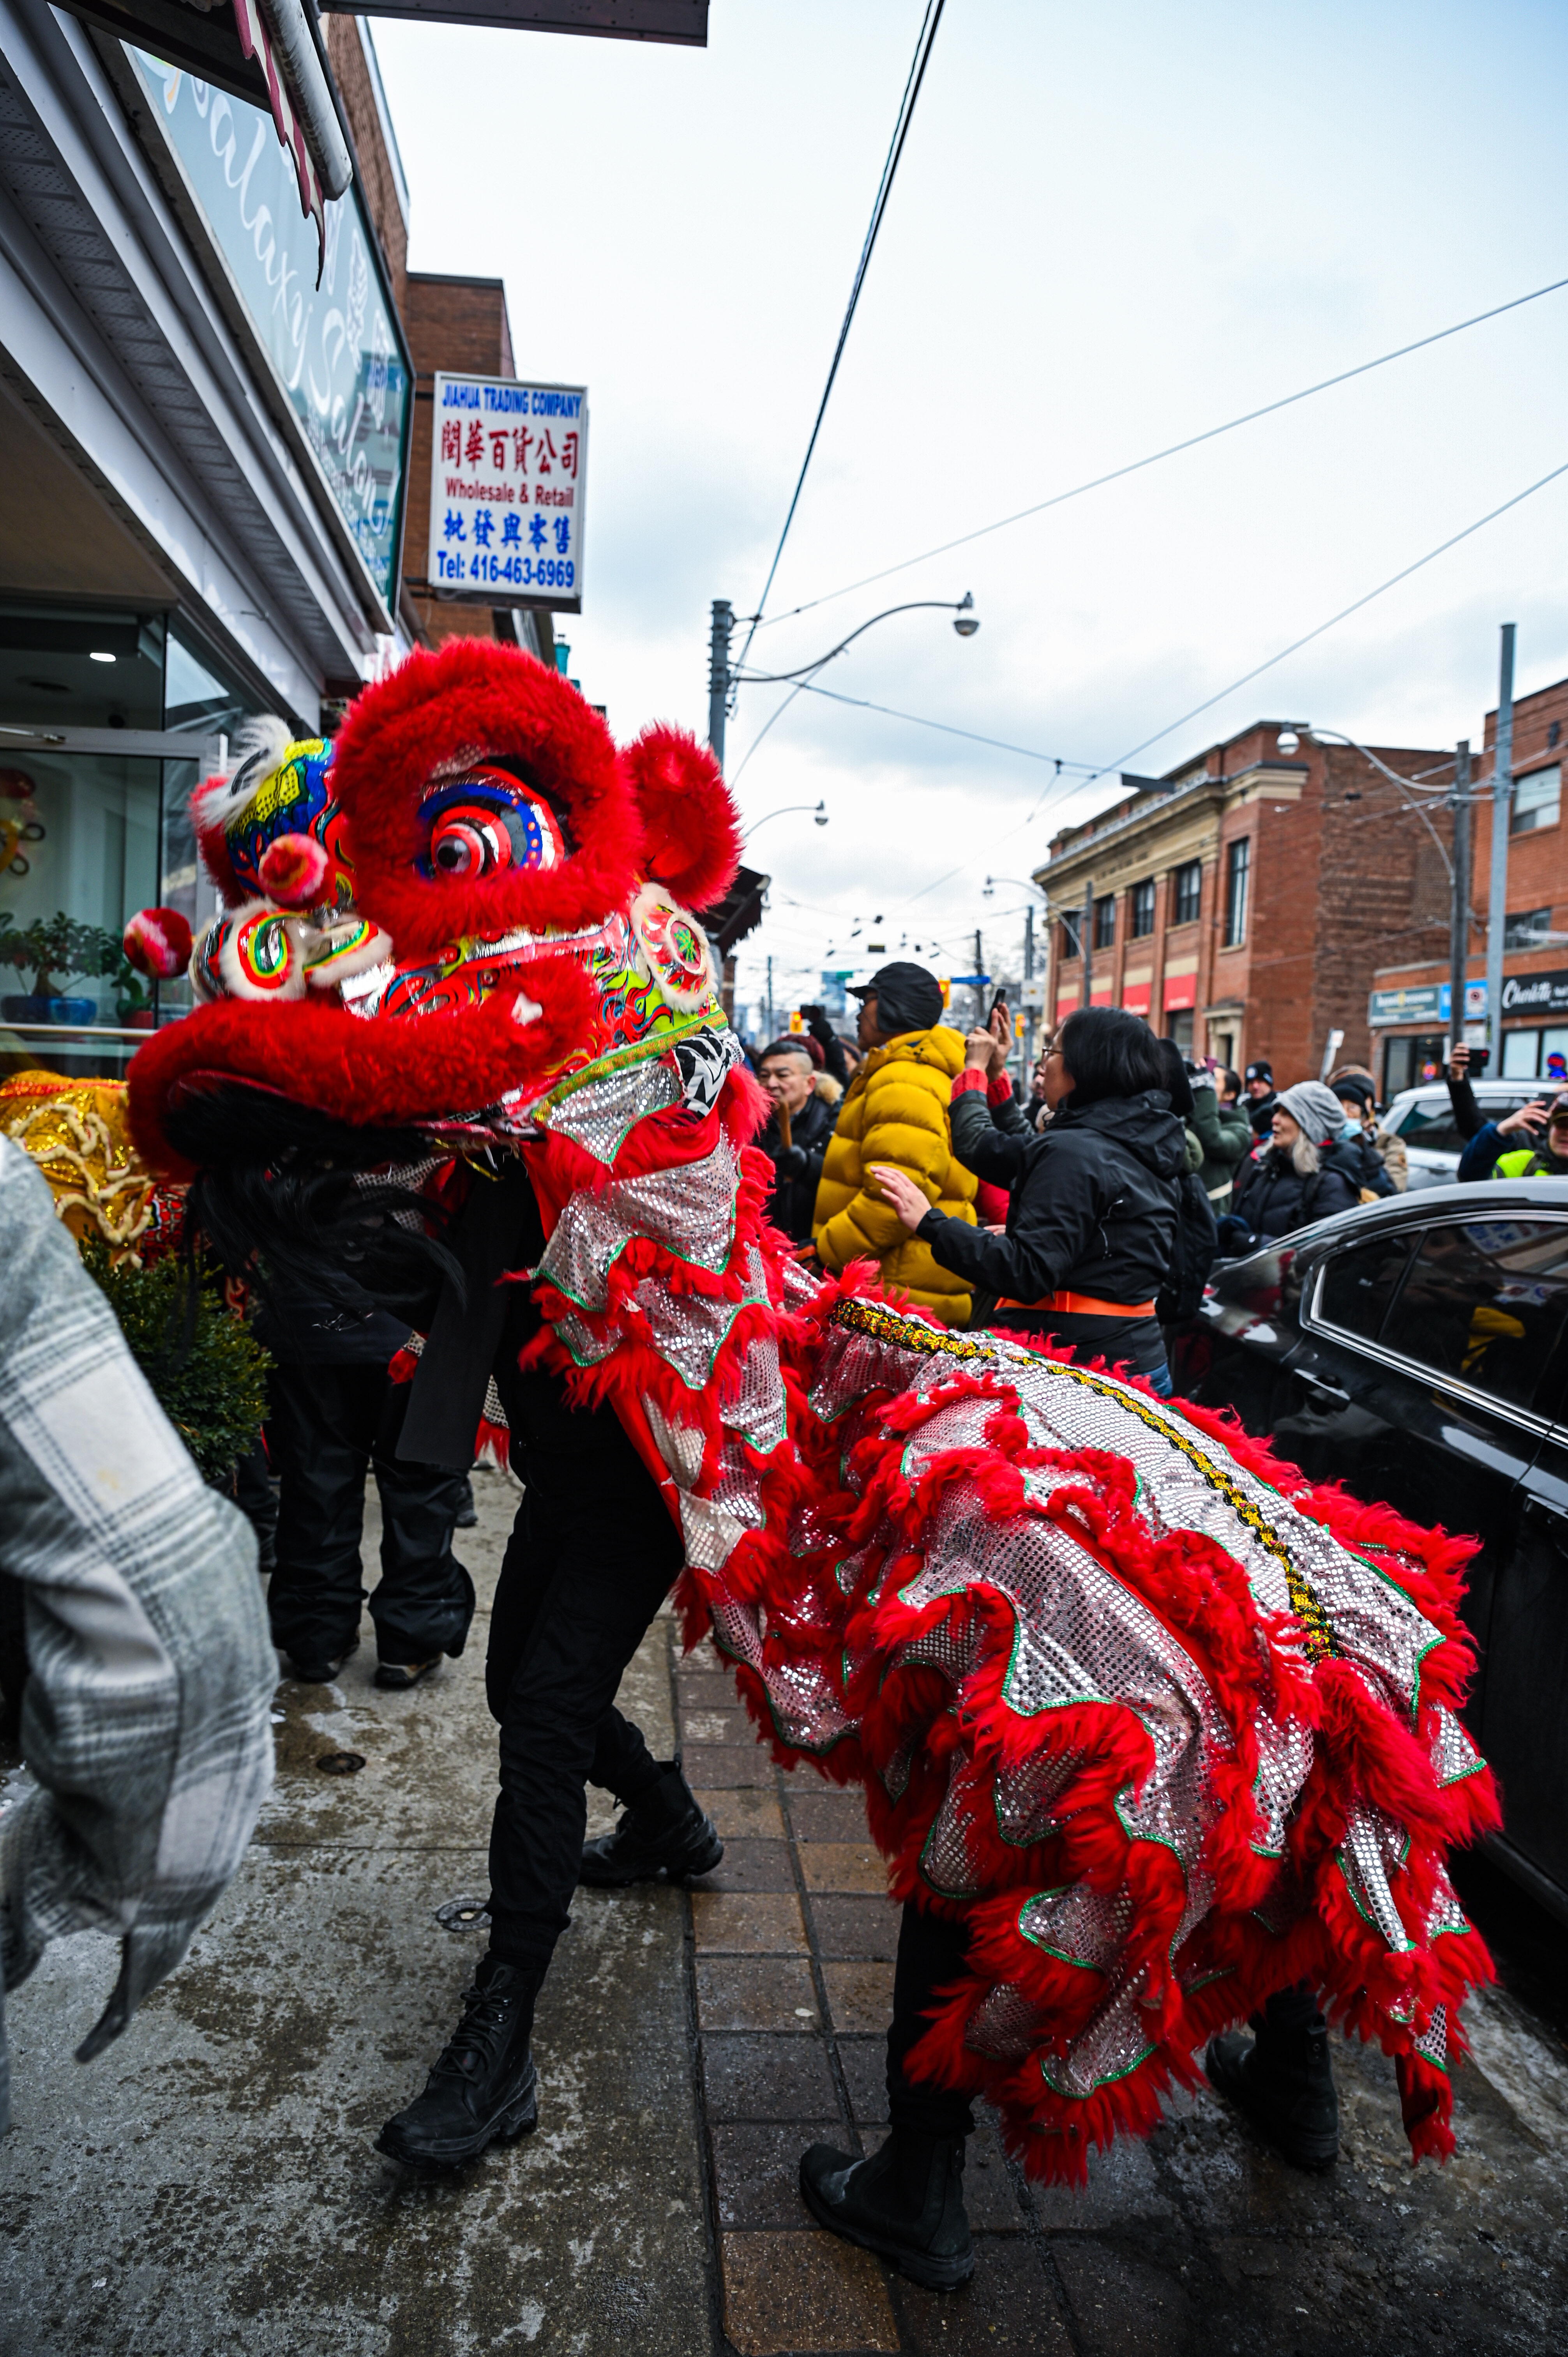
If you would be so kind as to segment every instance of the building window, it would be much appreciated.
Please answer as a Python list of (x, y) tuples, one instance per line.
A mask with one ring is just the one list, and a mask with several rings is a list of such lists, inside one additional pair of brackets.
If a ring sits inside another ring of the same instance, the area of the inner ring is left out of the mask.
[(1111, 895), (1097, 899), (1094, 905), (1093, 946), (1097, 951), (1113, 948), (1115, 938), (1115, 896)]
[(1060, 955), (1063, 960), (1075, 960), (1081, 957), (1082, 952), (1077, 921), (1073, 918), (1063, 916), (1060, 926)]
[(1195, 860), (1183, 865), (1175, 871), (1173, 923), (1177, 925), (1197, 921), (1200, 913), (1202, 863)]
[(1135, 939), (1151, 936), (1155, 930), (1155, 880), (1151, 878), (1133, 886), (1130, 896), (1131, 936)]
[(1505, 920), (1504, 949), (1508, 952), (1528, 950), (1538, 945), (1535, 937), (1550, 931), (1552, 928), (1552, 909), (1548, 907), (1528, 911), (1509, 913)]
[(1230, 845), (1227, 851), (1224, 946), (1240, 945), (1245, 939), (1248, 908), (1251, 838), (1240, 838)]
[(1561, 788), (1561, 766), (1555, 764), (1518, 778), (1514, 784), (1509, 833), (1519, 834), (1558, 823), (1560, 813)]

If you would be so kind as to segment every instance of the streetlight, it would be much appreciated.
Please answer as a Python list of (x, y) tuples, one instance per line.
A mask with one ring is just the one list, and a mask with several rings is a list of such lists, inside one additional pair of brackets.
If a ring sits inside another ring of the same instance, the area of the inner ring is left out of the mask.
[(710, 644), (710, 693), (709, 745), (722, 770), (725, 755), (725, 725), (740, 684), (789, 683), (800, 688), (868, 630), (894, 615), (912, 610), (934, 609), (951, 612), (955, 632), (963, 640), (972, 639), (981, 627), (971, 591), (959, 601), (918, 600), (905, 602), (870, 618), (817, 660), (784, 673), (768, 674), (732, 667), (728, 647), (735, 619), (729, 600), (713, 601)]
[(798, 805), (782, 806), (756, 822), (741, 838), (745, 845), (760, 827), (778, 816), (794, 813), (810, 811), (817, 826), (824, 826), (830, 822), (824, 801), (820, 800), (816, 806)]

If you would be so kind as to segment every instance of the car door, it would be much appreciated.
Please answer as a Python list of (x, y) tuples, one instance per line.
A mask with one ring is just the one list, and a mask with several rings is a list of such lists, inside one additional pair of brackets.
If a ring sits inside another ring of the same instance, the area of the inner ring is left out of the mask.
[(1485, 1693), (1477, 1736), (1499, 1779), (1504, 1806), (1503, 1861), (1563, 1920), (1568, 1922), (1568, 1346), (1561, 1340), (1540, 1399), (1554, 1410), (1553, 1420), (1521, 1482), (1515, 1543), (1493, 1578)]
[(1464, 1618), (1481, 1652), (1481, 1673), (1466, 1716), (1482, 1744), (1492, 1701), (1492, 1632), (1498, 1590), (1531, 1544), (1526, 1517), (1527, 1484), (1552, 1426), (1540, 1393), (1568, 1312), (1568, 1220), (1530, 1215), (1400, 1222), (1324, 1252), (1303, 1295), (1300, 1340), (1286, 1364), (1295, 1395), (1283, 1399), (1273, 1429), (1277, 1447), (1318, 1479), (1341, 1479), (1357, 1497), (1387, 1502), (1417, 1522), (1476, 1536), (1481, 1546), (1469, 1572)]

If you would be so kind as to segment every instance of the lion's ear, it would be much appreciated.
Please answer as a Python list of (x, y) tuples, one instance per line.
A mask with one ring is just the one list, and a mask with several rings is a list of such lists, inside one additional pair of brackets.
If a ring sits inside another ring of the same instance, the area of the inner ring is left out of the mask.
[(733, 880), (740, 861), (741, 839), (734, 804), (714, 756), (686, 731), (657, 724), (644, 730), (622, 753), (622, 762), (637, 802), (642, 828), (641, 866), (646, 875), (662, 884), (688, 909), (698, 913), (720, 900)]

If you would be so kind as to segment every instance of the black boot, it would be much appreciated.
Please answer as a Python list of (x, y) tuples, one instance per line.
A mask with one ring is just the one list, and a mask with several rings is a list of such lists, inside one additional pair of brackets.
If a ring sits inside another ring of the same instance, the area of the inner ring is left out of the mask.
[(1326, 2029), (1320, 2013), (1303, 2025), (1280, 2026), (1267, 2013), (1251, 2018), (1257, 2035), (1252, 2042), (1238, 2032), (1225, 2032), (1212, 2040), (1206, 2054), (1206, 2072), (1213, 2088), (1247, 2114), (1261, 2133), (1296, 2168), (1320, 2171), (1334, 2162), (1338, 2150), (1337, 2103), (1330, 2065)]
[(578, 1881), (595, 1887), (621, 1887), (663, 1876), (674, 1881), (712, 1872), (723, 1857), (724, 1846), (712, 1823), (700, 1807), (683, 1776), (679, 1751), (656, 1781), (627, 1809), (613, 1833), (585, 1844)]
[(423, 2094), (383, 2126), (376, 2148), (413, 2167), (453, 2167), (476, 2158), (492, 2140), (510, 2142), (537, 2125), (536, 2074), (530, 2049), (533, 2005), (542, 1975), (502, 1963), (489, 1953), (480, 1963), (474, 1986), (466, 1991), (463, 2019), (430, 2073)]
[(895, 2263), (910, 2279), (929, 2288), (952, 2289), (967, 2281), (974, 2269), (973, 2249), (962, 2197), (963, 2136), (939, 2137), (896, 2126), (876, 2154), (860, 2162), (824, 2145), (812, 2146), (802, 2158), (799, 2177), (802, 2197), (817, 2220), (833, 2233)]

